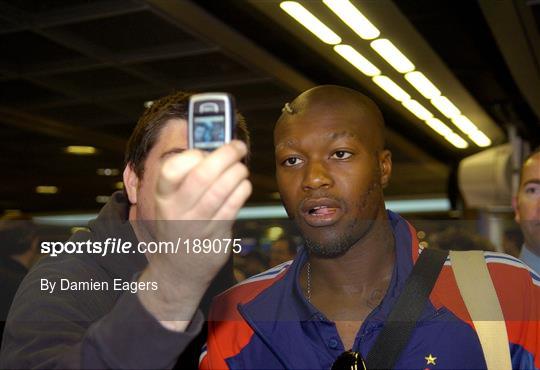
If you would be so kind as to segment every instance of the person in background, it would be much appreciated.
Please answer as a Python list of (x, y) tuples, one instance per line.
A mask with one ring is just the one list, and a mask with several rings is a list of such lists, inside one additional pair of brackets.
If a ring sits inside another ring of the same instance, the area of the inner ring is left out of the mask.
[(244, 260), (241, 266), (241, 270), (245, 278), (249, 278), (250, 277), (258, 274), (264, 271), (268, 268), (268, 261), (265, 255), (259, 250), (253, 250), (241, 258)]
[(490, 241), (483, 237), (458, 228), (451, 227), (434, 234), (430, 238), (430, 247), (432, 247), (444, 250), (456, 250), (463, 251), (472, 250), (495, 251), (495, 248)]
[(515, 213), (515, 220), (520, 226), (524, 237), (524, 241), (519, 258), (537, 272), (540, 273), (540, 146), (530, 154), (525, 160), (522, 165), (518, 192), (513, 199), (513, 206)]
[(293, 238), (289, 236), (284, 236), (273, 242), (270, 251), (270, 261), (269, 266), (273, 267), (285, 262), (292, 260), (296, 256), (297, 247), (295, 242)]
[(17, 289), (30, 268), (38, 258), (39, 254), (36, 235), (36, 228), (30, 218), (20, 214), (8, 215), (7, 214), (0, 220), (0, 337), (2, 334), (7, 316)]

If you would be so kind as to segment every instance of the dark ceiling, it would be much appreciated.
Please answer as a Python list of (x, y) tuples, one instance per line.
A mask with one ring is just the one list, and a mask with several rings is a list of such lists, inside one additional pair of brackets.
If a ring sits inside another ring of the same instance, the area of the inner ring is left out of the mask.
[[(273, 154), (271, 139), (273, 124), (284, 102), (289, 101), (303, 89), (315, 84), (330, 83), (346, 85), (370, 93), (338, 69), (330, 68), (313, 50), (243, 1), (104, 0), (100, 1), (70, 0), (0, 0), (0, 151), (3, 179), (0, 183), (0, 208), (39, 212), (95, 210), (100, 206), (95, 197), (113, 192), (120, 176), (99, 176), (98, 168), (122, 168), (124, 145), (146, 102), (176, 90), (203, 91), (227, 91), (235, 95), (239, 108), (247, 118), (253, 137), (252, 178), (255, 191), (249, 203), (276, 203)], [(516, 125), (521, 135), (535, 144), (539, 142), (538, 119), (515, 82), (478, 4), (474, 1), (396, 1), (399, 8), (475, 99), (499, 126)], [(393, 182), (387, 192), (389, 196), (402, 197), (446, 193), (451, 175), (460, 159), (478, 149), (457, 152), (411, 124), (383, 102), (379, 101), (390, 129), (388, 141), (395, 163)], [(93, 156), (74, 156), (63, 152), (67, 145), (94, 145), (99, 151)], [(53, 195), (36, 194), (37, 185), (57, 185), (59, 192)], [(531, 0), (528, 5), (538, 21), (539, 5)]]

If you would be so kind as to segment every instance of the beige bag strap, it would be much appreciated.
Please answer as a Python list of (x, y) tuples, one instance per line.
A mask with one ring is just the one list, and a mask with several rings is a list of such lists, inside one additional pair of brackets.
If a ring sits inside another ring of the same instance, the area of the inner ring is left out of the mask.
[(485, 260), (483, 251), (450, 251), (450, 257), (453, 271), (462, 297), (472, 320), (481, 344), (488, 370), (512, 370), (507, 332), (503, 315)]

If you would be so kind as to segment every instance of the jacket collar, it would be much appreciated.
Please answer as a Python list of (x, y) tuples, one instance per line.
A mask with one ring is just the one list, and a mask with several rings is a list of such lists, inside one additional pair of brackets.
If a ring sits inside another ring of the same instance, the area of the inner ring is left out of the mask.
[[(249, 302), (238, 307), (240, 312), (252, 328), (271, 349), (282, 362), (286, 368), (317, 368), (319, 364), (311, 346), (299, 345), (298, 338), (306, 338), (306, 323), (314, 320), (319, 321), (323, 316), (317, 309), (306, 300), (298, 283), (301, 270), (307, 259), (307, 252), (302, 248), (284, 276)], [(395, 213), (388, 211), (389, 220), (394, 234), (396, 259), (389, 288), (382, 302), (368, 317), (364, 325), (368, 327), (382, 326), (403, 288), (418, 255), (418, 245), (414, 230), (405, 220)], [(421, 317), (430, 316), (435, 309), (430, 304)]]
[(120, 191), (112, 194), (111, 198), (101, 210), (96, 219), (89, 222), (89, 226), (92, 240), (104, 242), (108, 238), (114, 238), (118, 241), (131, 243), (131, 250), (136, 253), (119, 254), (121, 253), (109, 253), (105, 256), (94, 254), (90, 255), (96, 262), (99, 265), (105, 269), (111, 277), (129, 281), (133, 279), (135, 274), (143, 270), (147, 264), (147, 260), (144, 254), (139, 253), (136, 248), (138, 241), (131, 225), (128, 219), (129, 209), (130, 205), (124, 193)]

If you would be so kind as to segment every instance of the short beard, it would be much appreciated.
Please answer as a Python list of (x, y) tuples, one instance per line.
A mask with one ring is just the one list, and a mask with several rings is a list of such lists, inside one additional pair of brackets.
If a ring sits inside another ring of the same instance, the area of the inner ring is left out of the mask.
[(333, 239), (331, 243), (325, 244), (312, 240), (304, 236), (305, 246), (309, 254), (317, 257), (324, 258), (335, 258), (343, 255), (350, 250), (350, 249), (356, 242), (350, 233), (349, 235), (343, 235), (337, 236)]
[(302, 234), (308, 253), (314, 256), (322, 258), (334, 258), (339, 257), (347, 253), (356, 243), (367, 235), (372, 229), (375, 223), (375, 220), (365, 220), (359, 222), (366, 223), (365, 228), (362, 233), (354, 233), (354, 227), (357, 226), (359, 221), (356, 221), (348, 227), (350, 231), (335, 235), (328, 241), (324, 243), (310, 239), (307, 235)]

